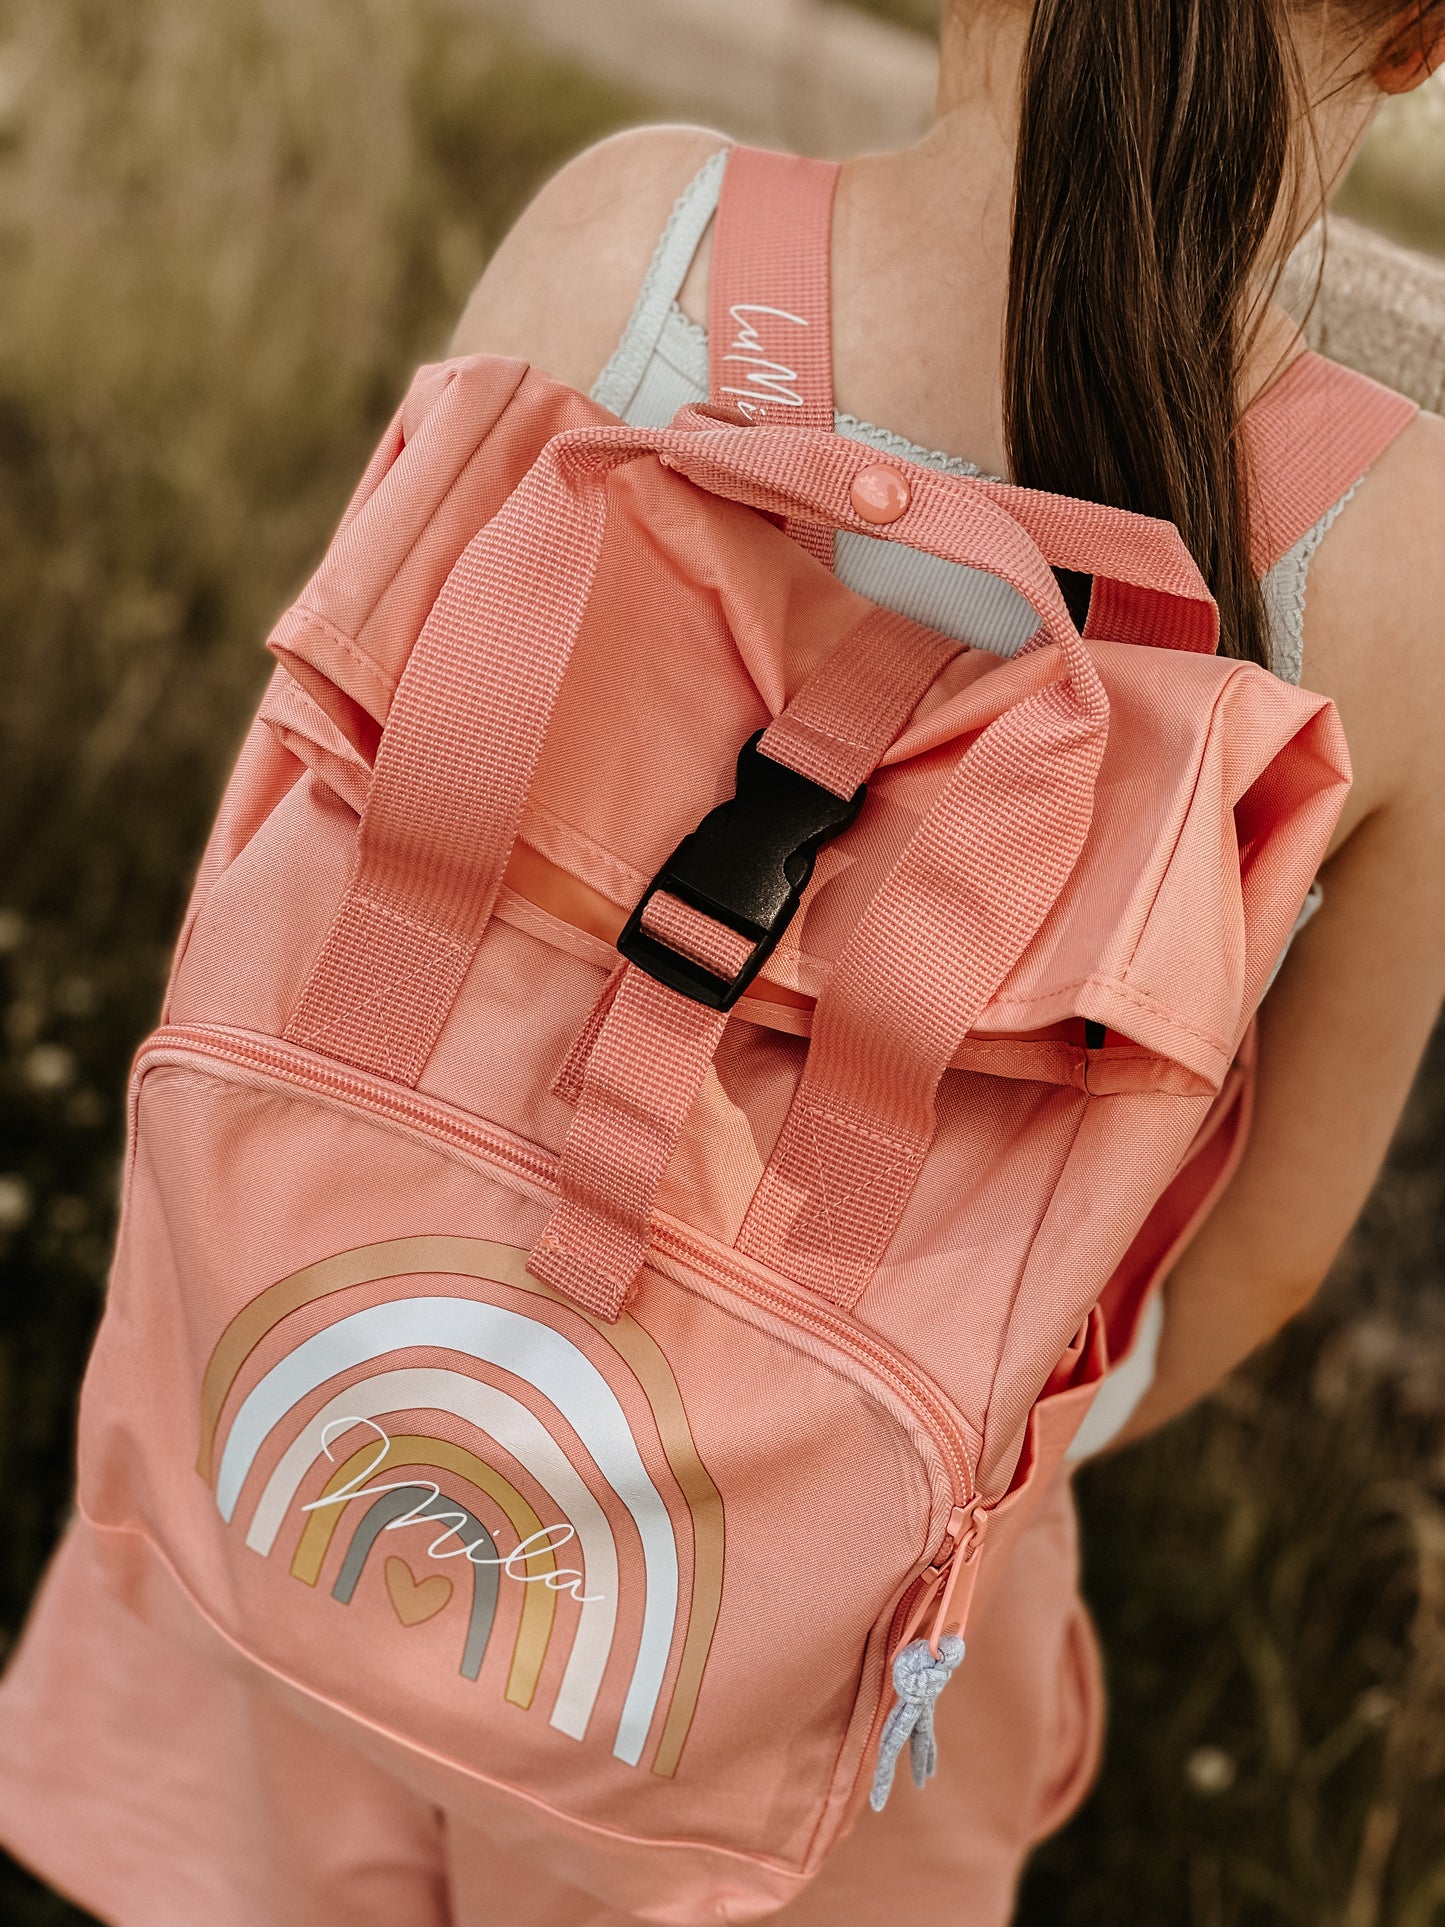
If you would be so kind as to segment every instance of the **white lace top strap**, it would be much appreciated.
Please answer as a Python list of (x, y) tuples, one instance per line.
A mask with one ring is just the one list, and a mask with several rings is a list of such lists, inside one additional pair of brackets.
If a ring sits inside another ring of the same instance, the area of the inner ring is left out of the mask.
[(1309, 567), (1321, 542), (1355, 492), (1355, 484), (1262, 576), (1260, 585), (1269, 627), (1272, 669), (1279, 677), (1297, 686), (1301, 683), (1303, 668), (1303, 630)]
[(660, 341), (700, 242), (717, 209), (729, 150), (726, 146), (710, 156), (677, 199), (652, 258), (622, 338), (591, 391), (594, 399), (634, 425), (666, 425), (683, 403), (700, 399), (691, 380), (675, 404), (663, 413), (673, 371), (657, 357)]

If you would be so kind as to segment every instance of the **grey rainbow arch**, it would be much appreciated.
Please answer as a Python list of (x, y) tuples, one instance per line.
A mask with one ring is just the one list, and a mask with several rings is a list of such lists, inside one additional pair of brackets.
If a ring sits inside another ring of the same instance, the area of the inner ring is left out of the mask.
[(464, 1555), (460, 1541), (456, 1551), (447, 1555), (461, 1560), (472, 1574), (472, 1599), (467, 1636), (459, 1669), (464, 1678), (478, 1679), (496, 1614), (500, 1578), (496, 1543), (484, 1523), (466, 1507), (440, 1494), (433, 1485), (408, 1485), (378, 1496), (356, 1527), (332, 1589), (332, 1598), (349, 1605), (374, 1545), (383, 1531), (401, 1529), (404, 1522), (431, 1522), (454, 1531), (465, 1525), (472, 1535), (464, 1545), (479, 1547), (488, 1563), (479, 1564)]

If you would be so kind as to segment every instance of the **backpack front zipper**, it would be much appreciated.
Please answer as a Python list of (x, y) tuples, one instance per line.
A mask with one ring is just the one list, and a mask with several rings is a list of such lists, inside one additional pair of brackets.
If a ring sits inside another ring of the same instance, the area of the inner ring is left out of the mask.
[[(934, 1651), (943, 1630), (961, 1631), (991, 1510), (976, 1493), (977, 1465), (971, 1442), (948, 1402), (928, 1379), (870, 1333), (819, 1303), (815, 1298), (660, 1214), (653, 1217), (652, 1249), (803, 1331), (853, 1363), (902, 1408), (933, 1449), (946, 1474), (954, 1500), (939, 1541), (905, 1585), (890, 1629), (889, 1654), (925, 1630)], [(135, 1142), (134, 1111), (145, 1072), (165, 1063), (227, 1066), (369, 1114), (432, 1141), (448, 1145), (545, 1194), (555, 1190), (557, 1160), (553, 1155), (434, 1099), (279, 1040), (227, 1026), (163, 1026), (147, 1040), (136, 1057), (131, 1094), (131, 1143)]]

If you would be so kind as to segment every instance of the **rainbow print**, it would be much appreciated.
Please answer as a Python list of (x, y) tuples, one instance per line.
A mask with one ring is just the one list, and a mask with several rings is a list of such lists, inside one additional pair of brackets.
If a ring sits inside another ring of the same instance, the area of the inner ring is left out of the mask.
[[(198, 1469), (226, 1522), (237, 1522), (251, 1474), (266, 1447), (288, 1439), (243, 1520), (247, 1547), (269, 1557), (312, 1469), (349, 1425), (367, 1428), (309, 1506), (289, 1567), (296, 1580), (315, 1588), (338, 1531), (351, 1530), (331, 1597), (349, 1604), (382, 1532), (405, 1516), (431, 1521), (502, 1564), (449, 1558), (447, 1571), (469, 1567), (471, 1596), (459, 1672), (477, 1679), (496, 1618), (499, 1579), (507, 1554), (470, 1504), (449, 1490), (457, 1481), (484, 1495), (506, 1521), (517, 1578), (527, 1577), (504, 1696), (519, 1709), (531, 1707), (556, 1624), (558, 1593), (570, 1586), (579, 1605), (549, 1724), (582, 1742), (617, 1647), (620, 1558), (607, 1514), (542, 1413), (562, 1418), (630, 1519), (641, 1548), (641, 1626), (612, 1747), (615, 1758), (636, 1767), (646, 1751), (674, 1653), (680, 1651), (651, 1766), (654, 1774), (674, 1774), (693, 1718), (721, 1601), (724, 1537), (722, 1501), (698, 1454), (674, 1375), (651, 1334), (627, 1314), (607, 1326), (528, 1275), (522, 1250), (462, 1237), (425, 1236), (369, 1245), (322, 1260), (271, 1285), (230, 1321), (213, 1350), (202, 1384)], [(345, 1295), (362, 1286), (411, 1275), (484, 1280), (505, 1287), (505, 1304), (458, 1292), (400, 1297), (354, 1309)], [(454, 1590), (440, 1575), (416, 1583), (399, 1560), (386, 1560), (386, 1581), (403, 1624), (434, 1616)], [(239, 1396), (233, 1397), (247, 1360), (286, 1321), (319, 1304), (336, 1314), (287, 1350)], [(581, 1576), (567, 1581), (537, 1508), (488, 1458), (489, 1442), (524, 1471), (569, 1531), (565, 1562)], [(653, 1418), (652, 1438), (638, 1439), (612, 1381), (623, 1373), (641, 1390)], [(394, 1438), (380, 1422), (390, 1413), (446, 1414), (445, 1438), (414, 1428)], [(392, 1468), (425, 1468), (425, 1480), (393, 1483), (367, 1507), (371, 1481)], [(684, 1508), (667, 1498), (647, 1465), (659, 1449)], [(456, 1364), (398, 1367), (396, 1356), (412, 1350), (444, 1355)], [(682, 1598), (679, 1529), (691, 1535), (691, 1587)], [(531, 1313), (536, 1298), (561, 1310), (555, 1323)], [(315, 1396), (342, 1375), (347, 1386), (316, 1407)], [(510, 1380), (530, 1389), (530, 1402), (505, 1387)], [(468, 1370), (468, 1361), (492, 1368), (488, 1379)]]

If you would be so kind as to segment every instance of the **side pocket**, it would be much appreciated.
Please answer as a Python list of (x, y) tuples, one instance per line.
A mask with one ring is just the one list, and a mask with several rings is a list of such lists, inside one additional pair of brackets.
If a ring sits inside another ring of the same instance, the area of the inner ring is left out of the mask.
[(1109, 1363), (1102, 1313), (1096, 1304), (1065, 1351), (1029, 1416), (1023, 1443), (1007, 1494), (991, 1507), (987, 1546), (978, 1581), (980, 1600), (1001, 1581), (1010, 1553), (1032, 1522), (1052, 1504), (1067, 1503), (1067, 1481), (1063, 1468), (1068, 1449), (1098, 1390)]
[(1229, 1073), (1175, 1177), (1163, 1191), (1099, 1299), (1111, 1368), (1067, 1453), (1075, 1464), (1103, 1450), (1125, 1427), (1153, 1380), (1165, 1319), (1162, 1289), (1164, 1280), (1205, 1221), (1235, 1173), (1247, 1144), (1252, 1113), (1255, 1063), (1255, 1026), (1252, 1021)]

